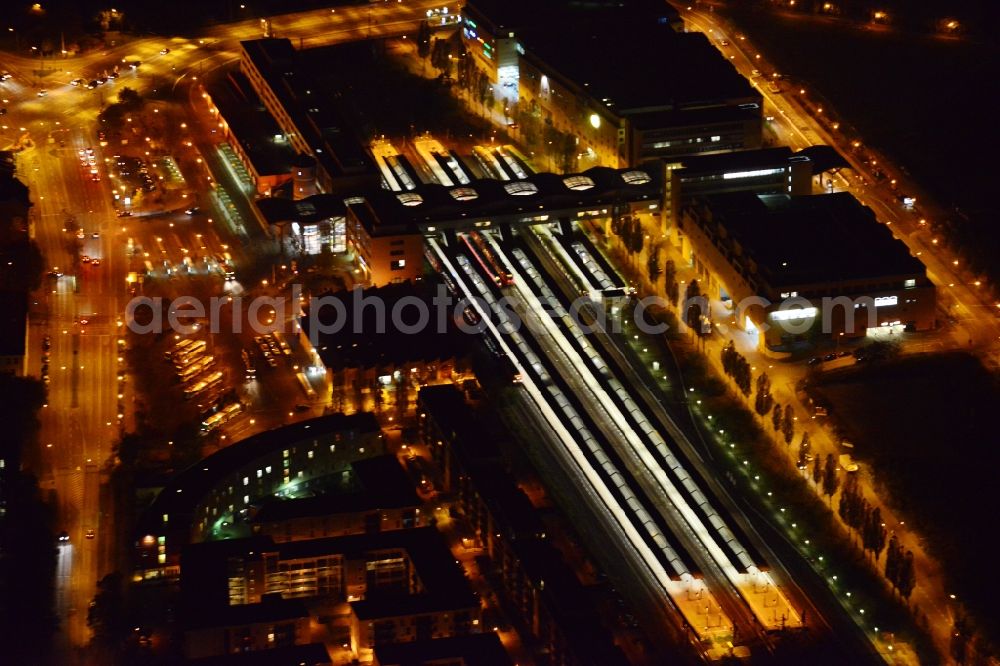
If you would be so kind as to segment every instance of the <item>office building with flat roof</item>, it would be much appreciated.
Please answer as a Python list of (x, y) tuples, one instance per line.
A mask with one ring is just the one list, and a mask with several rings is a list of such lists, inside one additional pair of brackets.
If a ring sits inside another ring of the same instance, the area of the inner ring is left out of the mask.
[(231, 159), (228, 150), (238, 159), (238, 164), (229, 164), (241, 184), (260, 196), (269, 196), (280, 187), (292, 180), (294, 165), (299, 154), (286, 139), (285, 135), (245, 76), (240, 71), (233, 71), (228, 76), (209, 85), (203, 89), (203, 98), (216, 123), (218, 131), (226, 141), (222, 146), (226, 160)]
[(523, 104), (550, 126), (578, 135), (580, 152), (610, 157), (601, 163), (608, 166), (633, 165), (650, 158), (761, 147), (762, 98), (702, 33), (684, 33), (676, 11), (666, 3), (649, 0), (580, 3), (563, 0), (539, 4), (523, 0), (468, 0), (462, 11), (462, 28), (468, 51), (496, 86), (505, 104)]
[(760, 332), (761, 346), (768, 350), (786, 350), (793, 343), (819, 335), (864, 336), (870, 328), (897, 327), (920, 331), (934, 328), (936, 311), (936, 289), (927, 277), (925, 266), (875, 218), (874, 212), (848, 193), (791, 197), (786, 195), (759, 195), (746, 191), (699, 198), (684, 209), (677, 229), (683, 254), (697, 270), (704, 295), (728, 302), (739, 326)]
[(348, 119), (349, 115), (337, 100), (315, 81), (306, 67), (301, 67), (300, 56), (289, 39), (265, 38), (241, 42), (240, 70), (281, 129), (286, 141), (299, 153), (312, 157), (317, 161), (316, 182), (321, 191), (328, 192), (378, 186), (378, 172), (356, 128)]

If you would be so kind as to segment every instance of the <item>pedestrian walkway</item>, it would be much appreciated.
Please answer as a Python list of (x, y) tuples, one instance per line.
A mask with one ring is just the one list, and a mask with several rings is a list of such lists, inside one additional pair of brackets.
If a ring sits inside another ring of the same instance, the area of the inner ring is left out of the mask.
[(223, 162), (233, 177), (240, 185), (248, 195), (252, 195), (254, 191), (254, 187), (253, 182), (243, 163), (236, 154), (232, 147), (229, 143), (224, 142), (218, 145), (218, 149)]

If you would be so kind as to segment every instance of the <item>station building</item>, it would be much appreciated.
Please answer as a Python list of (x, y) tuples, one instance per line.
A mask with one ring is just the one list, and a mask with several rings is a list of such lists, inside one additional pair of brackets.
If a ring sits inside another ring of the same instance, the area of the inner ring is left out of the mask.
[(275, 198), (257, 200), (256, 204), (262, 216), (271, 226), (290, 227), (308, 250), (328, 238), (333, 250), (353, 253), (363, 282), (376, 286), (416, 280), (425, 273), (423, 235), (447, 236), (458, 230), (498, 227), (503, 231), (517, 225), (557, 222), (568, 226), (574, 220), (608, 217), (613, 213), (658, 212), (661, 204), (662, 167), (655, 161), (636, 168), (595, 167), (578, 174), (537, 173), (516, 181), (480, 179), (465, 185), (450, 187), (434, 184), (421, 184), (411, 191), (397, 193), (377, 188), (346, 198), (340, 195), (323, 193), (298, 201)]
[(922, 332), (935, 326), (936, 292), (922, 263), (876, 219), (873, 212), (848, 193), (803, 196), (763, 195), (745, 191), (699, 198), (683, 209), (674, 239), (699, 275), (703, 295), (728, 302), (740, 326), (758, 333), (763, 350), (786, 351), (792, 343), (818, 335), (861, 337), (871, 328), (899, 327)]
[(578, 135), (580, 151), (608, 157), (600, 163), (607, 166), (636, 165), (649, 158), (761, 147), (762, 98), (702, 33), (686, 33), (675, 9), (657, 0), (598, 1), (583, 3), (560, 0), (540, 4), (526, 0), (468, 0), (462, 10), (462, 29), (467, 49), (497, 88), (504, 104), (523, 104), (548, 125)]

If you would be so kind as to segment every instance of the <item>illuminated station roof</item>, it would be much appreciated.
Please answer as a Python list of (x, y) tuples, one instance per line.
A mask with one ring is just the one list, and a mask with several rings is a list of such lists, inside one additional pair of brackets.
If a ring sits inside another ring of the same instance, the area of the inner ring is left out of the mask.
[(595, 167), (582, 173), (563, 175), (551, 173), (532, 174), (523, 179), (508, 181), (481, 179), (453, 187), (436, 184), (422, 184), (407, 192), (394, 192), (382, 189), (373, 191), (345, 202), (342, 195), (320, 194), (297, 201), (282, 199), (263, 199), (256, 202), (265, 219), (272, 224), (291, 222), (307, 224), (345, 215), (349, 209), (373, 234), (389, 228), (396, 232), (402, 228), (417, 229), (430, 225), (459, 226), (481, 220), (497, 222), (517, 222), (543, 215), (556, 219), (561, 216), (575, 216), (577, 211), (602, 210), (612, 205), (647, 201), (659, 202), (662, 183), (661, 167), (656, 161), (639, 167), (619, 169)]

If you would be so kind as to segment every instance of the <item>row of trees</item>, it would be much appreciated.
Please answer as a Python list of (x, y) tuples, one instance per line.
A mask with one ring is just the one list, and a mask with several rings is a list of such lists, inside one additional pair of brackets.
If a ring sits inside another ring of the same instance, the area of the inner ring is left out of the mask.
[(887, 543), (887, 531), (883, 523), (880, 507), (874, 507), (863, 497), (856, 475), (849, 475), (840, 498), (838, 513), (845, 523), (855, 531), (860, 537), (863, 551), (871, 554), (877, 563)]
[[(721, 360), (724, 372), (732, 379), (745, 397), (749, 397), (752, 387), (752, 373), (750, 364), (744, 356), (735, 350), (734, 342), (730, 341), (723, 349), (721, 353)], [(758, 394), (760, 391), (761, 385), (759, 380), (762, 378), (767, 380), (767, 389), (769, 394), (769, 381), (763, 373), (758, 380)]]
[(837, 466), (835, 458), (832, 454), (828, 454), (824, 460), (817, 456), (814, 460), (812, 472), (812, 479), (817, 488), (822, 490), (822, 493), (827, 496), (828, 502), (836, 492), (839, 487), (839, 477), (837, 473)]
[(871, 554), (876, 564), (888, 543), (888, 549), (883, 574), (897, 592), (905, 599), (909, 598), (915, 586), (916, 580), (912, 551), (903, 548), (895, 535), (889, 536), (882, 517), (880, 507), (871, 505), (863, 495), (856, 475), (849, 475), (839, 501), (838, 514), (860, 539), (863, 552)]
[(706, 334), (703, 327), (704, 317), (708, 314), (705, 307), (707, 304), (702, 297), (700, 285), (697, 280), (692, 280), (688, 285), (685, 291), (684, 298), (684, 302), (685, 306), (683, 314), (684, 321), (696, 336), (702, 337)]
[(894, 534), (889, 541), (884, 573), (887, 579), (897, 592), (905, 599), (909, 598), (915, 586), (916, 578), (913, 555), (912, 551), (903, 548)]

